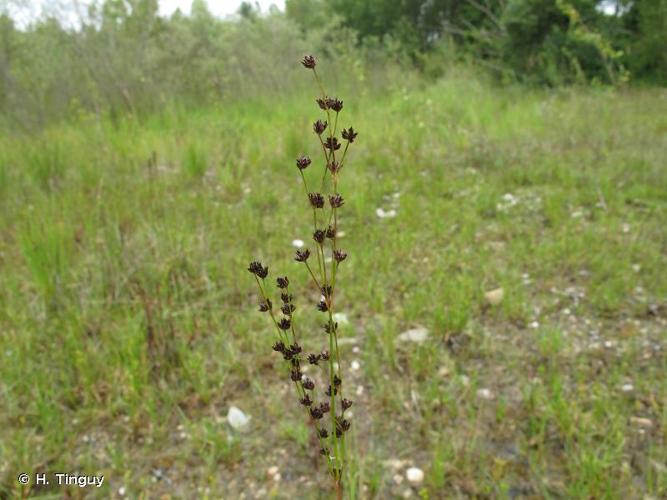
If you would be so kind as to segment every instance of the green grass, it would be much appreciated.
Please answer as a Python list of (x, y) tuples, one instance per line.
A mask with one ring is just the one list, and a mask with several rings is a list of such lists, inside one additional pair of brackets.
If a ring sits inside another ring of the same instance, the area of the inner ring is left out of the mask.
[[(344, 345), (345, 372), (354, 358), (362, 368), (345, 376), (356, 404), (353, 408), (354, 490), (362, 499), (401, 496), (409, 486), (393, 479), (412, 464), (426, 471), (424, 484), (412, 490), (414, 497), (658, 498), (667, 496), (667, 344), (667, 95), (661, 90), (567, 90), (550, 93), (517, 88), (498, 89), (464, 76), (383, 91), (346, 92), (341, 124), (361, 131), (343, 180), (342, 243), (350, 255), (341, 272), (339, 307), (351, 320), (340, 332), (357, 343)], [(272, 330), (260, 314), (246, 262), (257, 257), (294, 281), (300, 310), (313, 310), (304, 333), (306, 349), (322, 349), (324, 340), (316, 326), (315, 300), (302, 268), (292, 261), (292, 239), (309, 239), (309, 219), (293, 159), (301, 151), (316, 157), (318, 143), (307, 132), (318, 111), (309, 99), (289, 97), (279, 102), (260, 99), (197, 112), (167, 111), (141, 123), (132, 119), (60, 125), (33, 136), (0, 137), (0, 496), (19, 496), (18, 472), (71, 471), (106, 474), (104, 488), (86, 493), (104, 499), (124, 488), (127, 496), (257, 496), (324, 498), (329, 492), (323, 464), (313, 473), (318, 453), (270, 348)], [(235, 434), (223, 418), (232, 404), (252, 415), (250, 432)], [(430, 329), (430, 339), (420, 346), (397, 343), (397, 334), (416, 325)], [(502, 286), (502, 303), (489, 307), (483, 294)], [(397, 209), (396, 218), (378, 219), (375, 208)], [(280, 466), (281, 483), (266, 476), (271, 465)], [(33, 493), (63, 495), (54, 488)]]

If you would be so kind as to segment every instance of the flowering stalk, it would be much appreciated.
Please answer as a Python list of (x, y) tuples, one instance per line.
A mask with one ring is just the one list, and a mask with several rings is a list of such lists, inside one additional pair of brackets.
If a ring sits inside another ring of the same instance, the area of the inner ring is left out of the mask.
[[(310, 191), (304, 171), (313, 163), (307, 155), (301, 155), (296, 161), (308, 203), (312, 209), (314, 250), (317, 260), (317, 268), (311, 267), (309, 260), (311, 253), (310, 249), (297, 250), (295, 260), (304, 264), (309, 276), (321, 297), (316, 309), (328, 315), (323, 327), (327, 337), (328, 348), (316, 353), (303, 354), (298, 339), (294, 313), (296, 308), (289, 290), (289, 281), (287, 277), (277, 277), (276, 284), (281, 291), (280, 320), (274, 315), (273, 304), (268, 295), (266, 280), (269, 269), (256, 261), (252, 262), (248, 269), (255, 277), (261, 295), (260, 312), (268, 312), (276, 329), (278, 339), (272, 349), (282, 355), (290, 378), (294, 382), (300, 403), (305, 409), (307, 417), (315, 432), (338, 498), (342, 498), (342, 480), (346, 464), (345, 434), (349, 431), (351, 425), (345, 414), (353, 402), (343, 397), (343, 384), (338, 343), (338, 324), (334, 321), (335, 299), (338, 271), (341, 263), (347, 258), (347, 253), (338, 247), (338, 212), (345, 203), (338, 191), (340, 173), (343, 168), (349, 146), (355, 141), (357, 134), (352, 127), (342, 130), (341, 137), (346, 144), (339, 162), (335, 157), (342, 145), (336, 136), (340, 112), (343, 108), (343, 101), (327, 96), (320, 78), (315, 69), (317, 60), (312, 56), (306, 56), (301, 62), (304, 67), (312, 71), (321, 94), (316, 100), (319, 107), (326, 115), (326, 120), (319, 119), (313, 123), (313, 130), (319, 140), (323, 157), (323, 167), (319, 191)], [(322, 378), (317, 385), (314, 380), (303, 376), (301, 366), (306, 360), (310, 364), (323, 367)], [(331, 177), (331, 194), (323, 194), (328, 173)], [(328, 204), (328, 214), (324, 213)], [(321, 402), (317, 404), (318, 395)]]

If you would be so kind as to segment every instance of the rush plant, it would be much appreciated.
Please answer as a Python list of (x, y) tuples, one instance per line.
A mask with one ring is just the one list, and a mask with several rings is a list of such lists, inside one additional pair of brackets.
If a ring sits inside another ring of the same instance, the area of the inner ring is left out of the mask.
[[(339, 284), (338, 278), (340, 265), (347, 259), (347, 253), (340, 247), (338, 238), (339, 212), (344, 205), (344, 199), (338, 191), (341, 172), (345, 167), (348, 150), (358, 134), (352, 127), (340, 131), (341, 140), (337, 137), (339, 119), (344, 102), (335, 97), (329, 97), (316, 70), (316, 59), (312, 56), (305, 56), (301, 62), (303, 66), (312, 72), (321, 94), (315, 101), (324, 115), (313, 123), (313, 132), (320, 144), (322, 156), (322, 174), (315, 177), (320, 189), (312, 190), (304, 172), (313, 163), (307, 155), (301, 155), (296, 160), (296, 166), (302, 179), (305, 192), (304, 206), (308, 206), (312, 212), (313, 228), (313, 250), (306, 248), (296, 250), (295, 260), (304, 266), (321, 299), (314, 308), (326, 316), (322, 326), (328, 343), (320, 352), (304, 353), (299, 340), (296, 309), (290, 289), (290, 282), (287, 276), (276, 277), (275, 282), (281, 305), (278, 309), (270, 298), (272, 286), (267, 267), (257, 261), (251, 262), (248, 269), (254, 276), (261, 296), (259, 310), (268, 314), (275, 328), (276, 339), (272, 349), (282, 356), (286, 373), (294, 384), (298, 401), (303, 408), (317, 438), (338, 498), (342, 498), (342, 484), (346, 463), (346, 437), (351, 425), (345, 413), (352, 405), (352, 401), (344, 397), (344, 388), (338, 343), (338, 323), (334, 321), (335, 299)], [(303, 376), (302, 367), (306, 362), (322, 369), (320, 375), (310, 378)]]

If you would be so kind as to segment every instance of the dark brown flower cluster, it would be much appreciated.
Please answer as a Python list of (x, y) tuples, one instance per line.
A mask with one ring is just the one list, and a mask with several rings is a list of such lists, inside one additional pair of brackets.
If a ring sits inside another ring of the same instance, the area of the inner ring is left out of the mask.
[[(316, 70), (317, 62), (313, 56), (307, 55), (300, 63), (313, 73), (322, 94), (315, 100), (325, 115), (314, 121), (312, 127), (321, 148), (323, 168), (320, 175), (316, 175), (315, 183), (319, 181), (319, 187), (311, 191), (308, 187), (310, 174), (306, 170), (313, 162), (308, 155), (300, 155), (295, 161), (303, 182), (308, 205), (312, 211), (314, 247), (312, 253), (308, 248), (296, 250), (295, 261), (305, 264), (309, 277), (322, 297), (315, 307), (327, 316), (324, 328), (330, 349), (305, 354), (297, 338), (297, 308), (289, 289), (291, 281), (285, 276), (277, 277), (275, 282), (282, 303), (279, 309), (274, 310), (267, 284), (268, 268), (256, 261), (251, 262), (247, 270), (255, 276), (261, 296), (258, 310), (269, 313), (276, 330), (277, 339), (271, 349), (283, 356), (291, 382), (295, 385), (299, 404), (305, 408), (318, 438), (320, 453), (325, 456), (330, 473), (339, 494), (346, 459), (344, 452), (345, 433), (351, 429), (350, 415), (345, 413), (354, 403), (343, 396), (344, 386), (340, 370), (340, 353), (338, 349), (338, 323), (334, 322), (335, 298), (339, 283), (339, 267), (348, 255), (339, 245), (339, 211), (345, 206), (345, 200), (338, 190), (340, 175), (344, 167), (349, 147), (359, 135), (352, 127), (340, 129), (341, 144), (337, 136), (339, 119), (343, 108), (343, 100), (327, 95)], [(306, 361), (316, 369), (321, 368), (320, 376), (305, 377), (301, 367)], [(311, 256), (318, 262), (309, 263)]]

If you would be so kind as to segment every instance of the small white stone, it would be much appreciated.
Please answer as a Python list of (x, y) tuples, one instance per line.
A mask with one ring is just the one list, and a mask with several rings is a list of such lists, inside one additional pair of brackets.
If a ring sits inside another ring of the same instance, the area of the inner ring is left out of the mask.
[(504, 296), (504, 292), (503, 288), (498, 288), (493, 290), (492, 290), (485, 293), (485, 298), (488, 304), (494, 306), (499, 305), (502, 301)]
[(335, 323), (336, 322), (340, 324), (338, 325), (348, 325), (349, 321), (348, 317), (346, 313), (339, 312), (333, 314), (332, 317)]
[(279, 467), (274, 465), (274, 466), (269, 467), (267, 470), (267, 474), (272, 477), (279, 473)]
[(250, 417), (246, 415), (243, 411), (236, 407), (233, 406), (229, 408), (227, 416), (227, 420), (229, 424), (233, 429), (237, 430), (241, 430), (245, 429), (248, 425), (250, 421)]
[(634, 390), (634, 386), (631, 384), (629, 383), (622, 385), (621, 390), (624, 392), (631, 392)]
[(364, 392), (364, 387), (360, 385), (360, 386), (357, 387), (356, 391), (356, 395), (358, 396), (362, 396)]
[(491, 400), (495, 397), (492, 391), (486, 388), (481, 388), (477, 390), (477, 396), (481, 399), (487, 400)]
[(339, 231), (336, 233), (336, 237), (339, 238), (341, 238), (345, 236), (345, 232), (343, 231)]
[(352, 352), (356, 354), (358, 354), (360, 352), (360, 348), (358, 346), (354, 346), (352, 349)]
[(641, 271), (641, 266), (638, 264), (633, 264), (632, 267), (633, 271), (637, 273)]
[(470, 379), (469, 377), (465, 375), (461, 375), (460, 378), (461, 383), (462, 385), (467, 387), (470, 383)]
[(276, 473), (273, 477), (273, 481), (278, 482), (281, 480), (281, 475), (280, 473)]
[(296, 248), (302, 248), (304, 245), (304, 241), (299, 239), (295, 239), (292, 241), (292, 245)]
[(537, 329), (540, 326), (538, 321), (532, 321), (528, 326), (533, 329)]
[(122, 497), (123, 495), (124, 497), (126, 493), (126, 489), (125, 486), (121, 486), (118, 490), (118, 495)]
[(353, 371), (358, 371), (360, 368), (360, 364), (357, 360), (353, 360), (351, 363), (350, 368)]
[(629, 233), (631, 228), (631, 227), (628, 223), (624, 223), (622, 226), (622, 232), (625, 233)]
[(393, 481), (398, 485), (402, 484), (403, 480), (403, 476), (399, 474), (395, 474), (393, 477)]
[(406, 470), (406, 477), (409, 483), (413, 485), (418, 485), (422, 483), (424, 479), (424, 472), (419, 468), (415, 467), (411, 467)]
[(397, 336), (397, 340), (400, 342), (409, 342), (422, 343), (427, 340), (429, 335), (429, 331), (425, 328), (414, 328), (406, 331)]
[(391, 218), (396, 216), (397, 215), (397, 211), (395, 209), (391, 209), (386, 211), (382, 208), (377, 208), (376, 210), (376, 214), (378, 218)]

